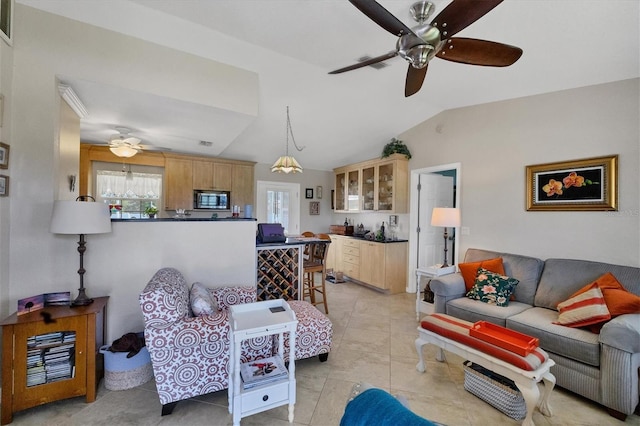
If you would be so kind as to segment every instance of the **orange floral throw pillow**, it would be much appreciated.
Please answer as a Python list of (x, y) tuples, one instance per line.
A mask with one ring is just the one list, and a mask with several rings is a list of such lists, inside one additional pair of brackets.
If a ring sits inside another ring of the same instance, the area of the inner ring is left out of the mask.
[(460, 271), (465, 283), (466, 291), (470, 291), (474, 287), (479, 267), (501, 275), (505, 275), (502, 259), (503, 258), (499, 257), (498, 258), (483, 260), (483, 261), (463, 263), (458, 264)]
[[(574, 293), (572, 297), (588, 291), (594, 283), (601, 289), (606, 304), (612, 318), (623, 314), (640, 313), (640, 296), (634, 294), (626, 290), (619, 282), (612, 273), (608, 272), (603, 275), (593, 282)], [(590, 326), (590, 330), (595, 333), (599, 333), (600, 329), (606, 321)]]
[(612, 317), (608, 309), (602, 292), (597, 283), (592, 283), (587, 291), (580, 293), (557, 305), (559, 312), (558, 320), (552, 323), (562, 325), (569, 327), (582, 327), (608, 321)]

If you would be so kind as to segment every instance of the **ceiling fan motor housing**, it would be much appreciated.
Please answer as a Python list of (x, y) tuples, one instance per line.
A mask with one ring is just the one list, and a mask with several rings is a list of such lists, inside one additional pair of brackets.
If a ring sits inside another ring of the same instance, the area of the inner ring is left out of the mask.
[(424, 68), (440, 49), (442, 44), (441, 37), (439, 29), (428, 24), (422, 24), (412, 28), (413, 34), (408, 34), (404, 35), (398, 39), (396, 46), (399, 55), (410, 63), (414, 68)]

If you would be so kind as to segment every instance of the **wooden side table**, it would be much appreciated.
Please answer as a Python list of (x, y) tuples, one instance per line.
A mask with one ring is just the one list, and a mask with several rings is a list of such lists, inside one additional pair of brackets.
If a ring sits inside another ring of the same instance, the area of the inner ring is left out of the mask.
[(433, 303), (425, 302), (421, 300), (421, 296), (422, 292), (420, 282), (421, 277), (433, 278), (454, 273), (456, 269), (455, 265), (443, 268), (435, 266), (432, 266), (424, 268), (416, 268), (415, 272), (416, 274), (416, 319), (420, 321), (420, 313), (430, 314), (434, 312), (434, 308)]
[(11, 423), (14, 412), (62, 399), (85, 395), (87, 403), (95, 401), (97, 385), (103, 373), (102, 363), (98, 363), (99, 348), (104, 344), (106, 332), (106, 318), (108, 297), (95, 298), (91, 305), (74, 307), (66, 306), (53, 306), (18, 316), (16, 312), (1, 323), (2, 329), (2, 392), (1, 425)]

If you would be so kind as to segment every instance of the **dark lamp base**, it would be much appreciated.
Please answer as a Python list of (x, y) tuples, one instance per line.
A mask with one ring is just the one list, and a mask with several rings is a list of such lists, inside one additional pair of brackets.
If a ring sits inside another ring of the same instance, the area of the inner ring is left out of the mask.
[(72, 306), (85, 306), (90, 304), (94, 302), (95, 301), (91, 298), (87, 297), (86, 293), (84, 288), (80, 288), (78, 297), (74, 300), (71, 303)]

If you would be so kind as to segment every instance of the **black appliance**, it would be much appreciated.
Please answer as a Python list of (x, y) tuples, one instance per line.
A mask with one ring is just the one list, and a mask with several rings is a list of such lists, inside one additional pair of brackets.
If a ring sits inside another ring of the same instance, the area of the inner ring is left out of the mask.
[(199, 190), (194, 190), (194, 198), (193, 208), (196, 209), (219, 210), (230, 210), (230, 191)]
[(257, 243), (282, 243), (286, 241), (286, 238), (284, 234), (284, 229), (281, 224), (277, 223), (259, 223), (258, 228)]

